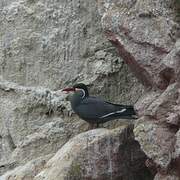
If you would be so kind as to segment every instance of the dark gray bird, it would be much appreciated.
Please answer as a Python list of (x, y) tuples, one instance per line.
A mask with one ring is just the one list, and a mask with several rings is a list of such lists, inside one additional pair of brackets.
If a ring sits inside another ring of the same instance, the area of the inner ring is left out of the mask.
[(80, 83), (75, 85), (71, 88), (66, 88), (62, 90), (68, 93), (72, 91), (74, 92), (70, 99), (72, 109), (80, 118), (86, 121), (91, 124), (97, 124), (104, 123), (111, 120), (118, 119), (135, 119), (135, 117), (134, 117), (136, 114), (134, 110), (134, 107), (130, 105), (125, 105), (115, 104), (108, 102), (105, 101), (97, 97), (89, 96), (89, 93), (86, 85), (82, 83)]

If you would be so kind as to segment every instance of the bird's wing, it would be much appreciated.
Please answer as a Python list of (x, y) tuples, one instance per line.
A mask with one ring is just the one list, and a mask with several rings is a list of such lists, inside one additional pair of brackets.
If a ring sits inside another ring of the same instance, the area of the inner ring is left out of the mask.
[(133, 106), (131, 105), (127, 105), (117, 104), (105, 101), (107, 103), (120, 108), (128, 108)]
[[(117, 107), (114, 104), (108, 103), (99, 98), (91, 97), (87, 97), (89, 98), (86, 98), (77, 106), (75, 110), (78, 115), (83, 119), (87, 119), (86, 120), (90, 119), (95, 119), (104, 118), (110, 116), (120, 110), (118, 109), (117, 111)], [(122, 109), (124, 112), (123, 108)]]

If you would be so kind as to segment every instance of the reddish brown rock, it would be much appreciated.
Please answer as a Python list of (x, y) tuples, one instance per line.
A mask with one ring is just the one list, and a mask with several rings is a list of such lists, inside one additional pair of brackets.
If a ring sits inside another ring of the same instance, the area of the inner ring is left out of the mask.
[(153, 1), (155, 0), (136, 1), (130, 0), (125, 2), (113, 0), (111, 2), (104, 0), (99, 0), (100, 4), (99, 7), (102, 18), (102, 23), (106, 36), (109, 40), (117, 49), (118, 53), (134, 74), (147, 89), (147, 90), (138, 101), (135, 106), (139, 118), (136, 123), (134, 131), (136, 140), (140, 143), (142, 149), (146, 154), (149, 157), (151, 169), (156, 169), (158, 173), (155, 178), (156, 180), (165, 179), (173, 180), (179, 178), (178, 172), (180, 172), (179, 166), (180, 162), (179, 138), (180, 116), (180, 48), (180, 40), (178, 34), (180, 26), (175, 20), (176, 13), (174, 1), (168, 0), (163, 1), (161, 0)]

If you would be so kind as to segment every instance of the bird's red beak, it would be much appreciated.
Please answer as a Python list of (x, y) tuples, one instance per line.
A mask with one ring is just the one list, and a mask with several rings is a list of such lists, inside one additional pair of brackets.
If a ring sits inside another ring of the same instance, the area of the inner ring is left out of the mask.
[(61, 91), (65, 91), (67, 93), (74, 91), (75, 91), (75, 88), (66, 88)]

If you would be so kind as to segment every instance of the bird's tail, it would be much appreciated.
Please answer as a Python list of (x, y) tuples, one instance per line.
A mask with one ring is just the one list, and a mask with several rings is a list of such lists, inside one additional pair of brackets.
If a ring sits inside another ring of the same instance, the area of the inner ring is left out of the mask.
[(133, 106), (131, 105), (116, 105), (116, 113), (113, 115), (116, 116), (117, 118), (126, 119), (137, 119), (136, 113)]

